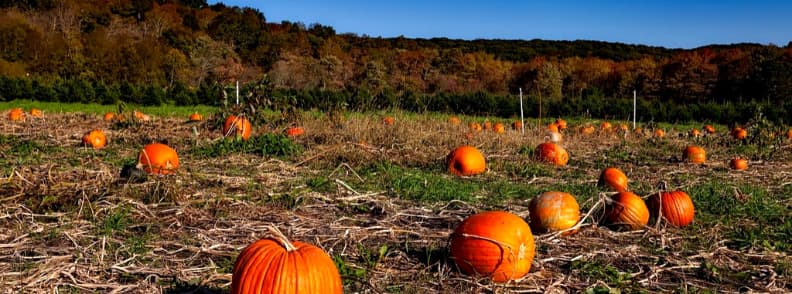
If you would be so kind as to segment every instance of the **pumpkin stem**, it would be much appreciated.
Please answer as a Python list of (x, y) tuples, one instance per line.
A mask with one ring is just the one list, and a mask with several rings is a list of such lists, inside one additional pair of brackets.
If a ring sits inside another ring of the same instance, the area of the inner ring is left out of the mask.
[(272, 225), (268, 225), (267, 228), (271, 235), (274, 235), (272, 237), (282, 244), (285, 248), (287, 252), (292, 252), (296, 250), (298, 250), (297, 249), (280, 230), (276, 227)]

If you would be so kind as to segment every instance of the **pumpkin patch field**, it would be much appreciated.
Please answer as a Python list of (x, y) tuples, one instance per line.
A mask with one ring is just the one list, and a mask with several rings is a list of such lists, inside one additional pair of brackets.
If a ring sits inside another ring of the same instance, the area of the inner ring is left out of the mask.
[(568, 117), (548, 131), (549, 119), (516, 124), (515, 119), (395, 111), (374, 113), (304, 111), (248, 113), (241, 109), (172, 116), (128, 111), (105, 117), (105, 113), (61, 112), (47, 108), (35, 116), (7, 108), (0, 119), (0, 293), (253, 293), (257, 291), (335, 293), (449, 293), (792, 292), (792, 140), (787, 135), (788, 127), (772, 125), (758, 119), (735, 126), (715, 125), (712, 132), (702, 128), (710, 122), (678, 124), (639, 124), (638, 132), (622, 121)]

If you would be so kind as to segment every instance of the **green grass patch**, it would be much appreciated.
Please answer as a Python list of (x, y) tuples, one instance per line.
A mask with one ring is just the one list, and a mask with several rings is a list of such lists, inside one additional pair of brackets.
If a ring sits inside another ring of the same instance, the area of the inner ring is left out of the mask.
[[(103, 114), (107, 112), (118, 112), (118, 105), (105, 105), (93, 103), (84, 104), (80, 103), (48, 102), (25, 100), (13, 100), (15, 101), (0, 102), (0, 112), (12, 108), (22, 108), (27, 112), (32, 108), (37, 108), (42, 110), (46, 113), (69, 113), (78, 112), (90, 114)], [(190, 106), (163, 105), (158, 106), (125, 105), (125, 110), (130, 111), (136, 109), (144, 113), (156, 116), (167, 117), (186, 117), (195, 112), (200, 113), (205, 116), (218, 112), (218, 107), (202, 105)]]
[(302, 146), (296, 143), (284, 135), (268, 133), (263, 135), (252, 137), (246, 141), (235, 139), (220, 140), (210, 145), (192, 149), (192, 154), (199, 157), (207, 157), (214, 158), (230, 154), (241, 153), (255, 154), (263, 156), (266, 155), (281, 157), (287, 157), (301, 153), (303, 150)]

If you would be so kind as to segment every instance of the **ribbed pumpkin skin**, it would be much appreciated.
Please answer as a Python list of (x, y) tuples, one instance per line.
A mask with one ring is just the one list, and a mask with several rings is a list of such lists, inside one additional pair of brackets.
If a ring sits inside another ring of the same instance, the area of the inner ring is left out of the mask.
[(464, 220), (455, 230), (451, 237), (451, 255), (459, 268), (464, 274), (489, 277), (495, 282), (501, 283), (520, 278), (524, 276), (529, 272), (535, 253), (534, 239), (529, 226), (521, 217), (502, 211), (489, 211), (473, 215)]
[[(656, 216), (659, 212), (661, 208), (663, 216), (669, 223), (675, 226), (682, 227), (689, 225), (693, 221), (695, 212), (694, 205), (688, 194), (682, 191), (672, 191), (668, 192), (661, 192), (659, 196), (656, 194), (651, 197), (649, 204), (650, 212)], [(662, 208), (661, 207), (659, 202), (661, 196), (662, 198)]]
[(683, 156), (690, 162), (696, 164), (701, 164), (705, 162), (706, 160), (706, 153), (704, 149), (700, 147), (696, 146), (688, 146), (685, 150)]
[(267, 238), (258, 240), (244, 249), (236, 260), (233, 272), (231, 290), (231, 294), (268, 293), (327, 293), (332, 294), (344, 292), (340, 276), (334, 262), (322, 249), (309, 244), (297, 241), (290, 242), (296, 247), (296, 251), (288, 252), (279, 241)]
[(138, 163), (148, 174), (160, 174), (165, 175), (173, 173), (179, 166), (179, 159), (176, 151), (165, 144), (157, 143), (153, 143), (145, 146), (138, 155)]
[(448, 169), (452, 174), (460, 176), (470, 176), (483, 173), (486, 169), (486, 162), (482, 153), (474, 147), (470, 146), (460, 146), (455, 149), (447, 156), (446, 160)]
[(562, 166), (566, 165), (569, 159), (569, 156), (566, 150), (560, 146), (551, 142), (545, 142), (537, 146), (536, 151), (536, 156), (539, 160), (551, 163), (558, 166)]
[(637, 195), (631, 192), (625, 191), (612, 196), (613, 202), (605, 207), (606, 222), (610, 225), (629, 230), (637, 230), (642, 228), (648, 223), (650, 215), (647, 207), (644, 201)]
[(626, 175), (619, 169), (615, 167), (609, 167), (603, 170), (598, 181), (598, 186), (607, 186), (613, 189), (618, 192), (622, 192), (627, 190), (628, 184), (628, 179)]
[(530, 223), (530, 227), (534, 232), (539, 233), (558, 231), (570, 228), (576, 224), (580, 218), (579, 206), (576, 200), (571, 194), (563, 192), (550, 191), (533, 198), (529, 203)]
[(241, 140), (247, 141), (251, 135), (252, 129), (251, 123), (244, 117), (238, 117), (231, 115), (225, 120), (223, 128), (223, 136), (239, 137), (243, 139)]
[(84, 135), (82, 138), (82, 143), (87, 146), (91, 146), (94, 149), (99, 149), (105, 147), (106, 143), (106, 137), (104, 133), (100, 130), (92, 130)]

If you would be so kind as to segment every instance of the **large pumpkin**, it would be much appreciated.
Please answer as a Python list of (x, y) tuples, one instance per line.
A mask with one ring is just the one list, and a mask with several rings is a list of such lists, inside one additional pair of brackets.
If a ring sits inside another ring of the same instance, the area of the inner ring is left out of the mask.
[(20, 108), (14, 108), (9, 111), (8, 116), (9, 120), (14, 121), (22, 121), (25, 119), (25, 115), (23, 110)]
[(644, 201), (637, 195), (628, 191), (623, 191), (611, 197), (611, 201), (609, 201), (605, 207), (605, 218), (609, 226), (621, 229), (634, 230), (640, 229), (647, 225), (650, 216), (649, 211)]
[(661, 192), (652, 196), (649, 202), (649, 208), (652, 215), (656, 216), (662, 211), (662, 217), (674, 226), (683, 227), (688, 225), (693, 221), (695, 212), (694, 205), (689, 195), (682, 191), (668, 191), (664, 192)]
[(90, 146), (94, 149), (99, 149), (105, 147), (107, 140), (105, 134), (101, 130), (95, 129), (85, 134), (82, 138), (82, 143), (86, 146)]
[(470, 146), (460, 146), (450, 152), (446, 159), (448, 170), (453, 174), (460, 176), (467, 176), (476, 175), (482, 173), (486, 170), (486, 162), (482, 153), (474, 147)]
[(179, 159), (176, 151), (167, 145), (159, 143), (153, 143), (145, 146), (138, 155), (138, 166), (150, 174), (160, 174), (164, 175), (173, 173), (179, 166)]
[(550, 232), (564, 230), (572, 227), (579, 221), (580, 217), (579, 205), (574, 197), (569, 193), (554, 191), (549, 191), (535, 197), (529, 202), (530, 226), (534, 232), (539, 233)]
[(530, 228), (526, 222), (520, 217), (511, 213), (500, 211), (490, 211), (476, 214), (469, 217), (460, 224), (451, 235), (450, 253), (459, 269), (464, 273), (470, 275), (489, 277), (495, 282), (501, 283), (521, 278), (529, 272), (535, 253), (534, 239)]
[(273, 233), (273, 237), (261, 239), (246, 247), (236, 259), (232, 275), (231, 294), (276, 293), (326, 293), (330, 294), (343, 293), (343, 285), (338, 271), (333, 261), (328, 254), (316, 246), (298, 241), (291, 242), (281, 233), (276, 229), (270, 228)]
[(248, 119), (243, 116), (238, 116), (231, 115), (224, 121), (223, 132), (224, 137), (235, 137), (247, 141), (251, 135), (252, 129), (251, 124)]
[(598, 181), (598, 186), (607, 186), (613, 189), (618, 192), (622, 192), (627, 190), (628, 186), (628, 179), (626, 175), (619, 169), (615, 167), (608, 167), (602, 171)]
[(562, 147), (552, 142), (546, 142), (538, 145), (535, 151), (535, 157), (539, 160), (551, 163), (558, 166), (562, 166), (566, 165), (569, 159), (569, 156), (566, 150)]
[(704, 149), (700, 147), (696, 146), (688, 146), (685, 150), (683, 155), (685, 159), (692, 163), (699, 164), (703, 164), (706, 160), (706, 153)]

